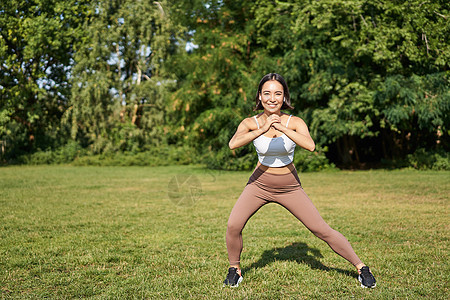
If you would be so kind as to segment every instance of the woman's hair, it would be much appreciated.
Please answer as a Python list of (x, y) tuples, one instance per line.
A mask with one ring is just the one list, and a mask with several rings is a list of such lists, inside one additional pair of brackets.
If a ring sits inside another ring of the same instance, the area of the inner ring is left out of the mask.
[(283, 86), (284, 96), (285, 99), (281, 108), (282, 109), (293, 109), (293, 106), (291, 106), (290, 95), (288, 87), (286, 82), (284, 78), (280, 75), (276, 73), (269, 73), (262, 78), (259, 84), (255, 99), (256, 103), (256, 105), (254, 109), (253, 108), (254, 111), (258, 110), (262, 110), (264, 109), (261, 102), (260, 97), (261, 91), (263, 86), (265, 82), (273, 80), (277, 81)]

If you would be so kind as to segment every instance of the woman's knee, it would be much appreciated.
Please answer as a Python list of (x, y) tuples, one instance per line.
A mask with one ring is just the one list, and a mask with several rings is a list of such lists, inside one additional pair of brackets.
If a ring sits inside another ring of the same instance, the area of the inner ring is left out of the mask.
[(336, 234), (336, 231), (330, 227), (328, 226), (323, 226), (325, 227), (316, 228), (312, 230), (311, 230), (313, 234), (322, 240), (326, 241), (327, 240), (332, 237)]
[(227, 226), (227, 234), (240, 234), (243, 228), (243, 226), (238, 222), (234, 222), (231, 220), (229, 220)]

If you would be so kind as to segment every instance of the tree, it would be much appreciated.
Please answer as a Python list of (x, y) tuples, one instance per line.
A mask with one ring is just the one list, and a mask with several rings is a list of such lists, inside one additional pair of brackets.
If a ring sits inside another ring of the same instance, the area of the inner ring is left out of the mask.
[[(329, 144), (339, 154), (337, 158), (341, 163), (348, 164), (383, 158), (389, 159), (402, 157), (420, 147), (435, 148), (438, 130), (448, 133), (449, 100), (448, 95), (448, 64), (450, 57), (450, 47), (445, 37), (448, 32), (448, 6), (442, 1), (381, 2), (377, 1), (276, 1), (277, 14), (270, 14), (273, 9), (274, 3), (261, 1), (255, 13), (255, 19), (264, 25), (258, 29), (265, 35), (288, 22), (280, 21), (279, 15), (290, 15), (290, 42), (282, 50), (284, 71), (291, 86), (293, 95), (300, 99), (300, 114), (304, 114), (311, 125), (312, 133), (320, 144)], [(274, 50), (279, 42), (274, 39), (266, 39), (267, 48)], [(383, 150), (376, 145), (384, 145)], [(388, 148), (394, 149), (390, 154)]]
[(164, 126), (165, 122), (166, 94), (174, 85), (174, 78), (163, 66), (177, 50), (178, 34), (179, 30), (171, 21), (169, 8), (165, 1), (156, 2), (124, 0), (120, 1), (98, 1), (93, 4), (94, 15), (85, 25), (85, 30), (90, 33), (85, 37), (85, 41), (75, 56), (76, 67), (74, 68), (71, 107), (67, 112), (66, 119), (72, 119), (72, 138), (83, 141), (83, 145), (90, 145), (95, 153), (114, 151), (138, 151), (149, 145), (160, 145), (165, 137)]
[(253, 151), (248, 146), (231, 152), (228, 147), (228, 142), (242, 119), (253, 113), (254, 98), (258, 83), (264, 72), (271, 72), (276, 64), (276, 60), (270, 60), (262, 54), (266, 49), (259, 49), (253, 19), (253, 1), (228, 1), (181, 1), (174, 4), (179, 17), (177, 19), (187, 27), (185, 40), (197, 46), (178, 59), (177, 63), (184, 66), (176, 71), (178, 86), (172, 98), (172, 116), (176, 122), (173, 128), (172, 143), (187, 144), (198, 150), (198, 153), (210, 167), (232, 169), (250, 169), (256, 160)]
[(23, 151), (30, 151), (39, 147), (44, 148), (58, 142), (60, 134), (60, 118), (67, 107), (69, 101), (70, 89), (68, 79), (73, 63), (74, 48), (83, 35), (81, 25), (90, 13), (87, 9), (87, 1), (70, 0), (56, 1), (46, 0), (24, 1), (12, 0), (3, 2), (0, 12), (0, 139), (6, 147), (7, 156), (13, 156)]

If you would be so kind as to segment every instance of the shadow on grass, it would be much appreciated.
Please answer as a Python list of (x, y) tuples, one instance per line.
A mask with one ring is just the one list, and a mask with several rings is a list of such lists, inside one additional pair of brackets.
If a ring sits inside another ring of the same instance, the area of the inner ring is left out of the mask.
[(336, 268), (327, 267), (321, 263), (318, 259), (323, 257), (319, 250), (314, 248), (310, 248), (307, 244), (303, 243), (294, 243), (290, 245), (285, 247), (275, 248), (269, 250), (265, 250), (259, 260), (248, 267), (242, 269), (243, 273), (250, 271), (251, 269), (255, 269), (264, 267), (276, 261), (294, 261), (300, 264), (304, 264), (308, 265), (312, 269), (316, 269), (320, 270), (329, 271), (333, 270), (335, 271), (351, 277), (355, 277), (358, 275), (356, 271), (352, 271)]

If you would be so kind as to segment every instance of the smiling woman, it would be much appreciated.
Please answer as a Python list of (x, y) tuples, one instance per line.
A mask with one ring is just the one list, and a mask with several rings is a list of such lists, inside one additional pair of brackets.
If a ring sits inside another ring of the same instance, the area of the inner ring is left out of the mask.
[[(262, 78), (259, 84), (258, 90), (255, 98), (256, 102), (255, 111), (264, 109), (263, 101), (266, 102), (271, 100), (271, 93), (275, 93), (275, 97), (279, 102), (280, 98), (283, 102), (281, 109), (292, 109), (290, 95), (288, 87), (286, 82), (283, 77), (276, 73), (269, 73)], [(266, 82), (268, 85), (265, 86)]]
[[(254, 110), (265, 110), (252, 118), (247, 118), (242, 121), (229, 143), (230, 149), (239, 148), (253, 141), (261, 135), (273, 138), (279, 137), (284, 134), (297, 144), (306, 150), (313, 151), (315, 148), (315, 144), (304, 121), (300, 118), (291, 116), (280, 111), (283, 109), (292, 109), (289, 90), (286, 82), (281, 75), (275, 73), (271, 73), (266, 75), (261, 79), (256, 96), (256, 105)], [(291, 171), (284, 169), (285, 173)], [(262, 124), (261, 128), (258, 124)]]
[(376, 285), (375, 279), (367, 266), (365, 266), (353, 250), (347, 239), (340, 233), (332, 228), (325, 222), (312, 202), (303, 190), (296, 170), (293, 164), (294, 151), (296, 145), (310, 151), (315, 150), (315, 144), (309, 133), (308, 127), (302, 119), (282, 112), (281, 109), (291, 109), (290, 96), (287, 84), (281, 75), (275, 73), (271, 73), (264, 76), (260, 82), (257, 93), (255, 110), (264, 110), (259, 114), (243, 120), (229, 143), (231, 149), (243, 146), (253, 141), (259, 160), (256, 167), (247, 184), (232, 210), (228, 222), (226, 240), (230, 267), (223, 286), (237, 287), (243, 279), (240, 267), (240, 258), (243, 247), (242, 231), (248, 220), (264, 205), (272, 202), (280, 204), (287, 209), (315, 235), (326, 242), (335, 252), (354, 265), (358, 271), (361, 286), (372, 288)]

